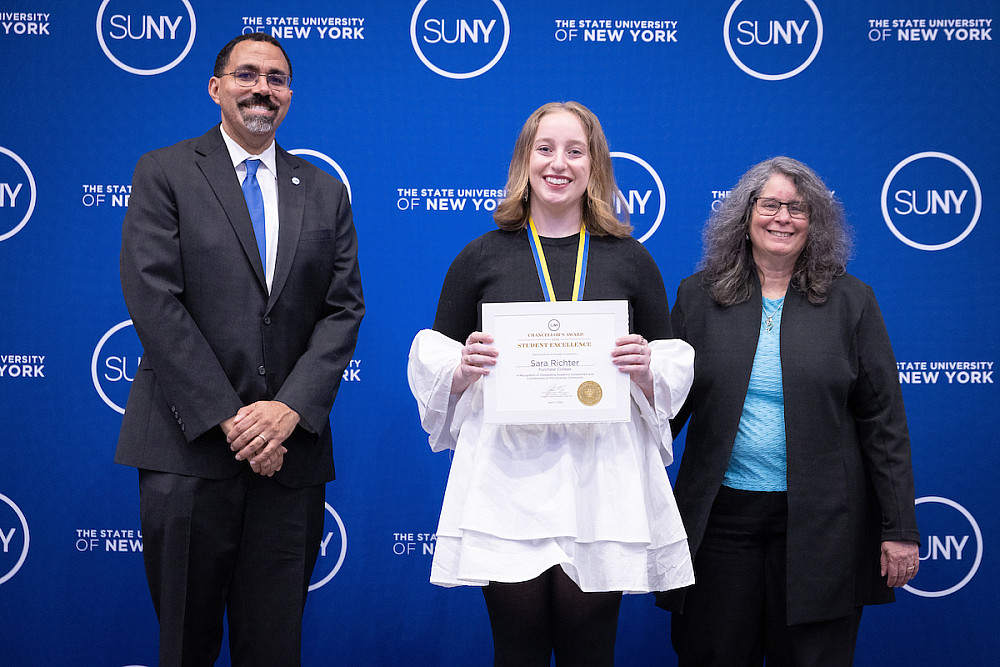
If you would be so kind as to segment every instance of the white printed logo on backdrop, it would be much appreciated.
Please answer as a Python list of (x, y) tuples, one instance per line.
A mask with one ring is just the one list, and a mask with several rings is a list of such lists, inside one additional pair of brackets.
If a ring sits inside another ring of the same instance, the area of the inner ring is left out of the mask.
[(455, 79), (474, 78), (488, 71), (498, 63), (506, 50), (510, 35), (510, 22), (506, 11), (500, 0), (477, 0), (461, 3), (445, 2), (441, 0), (420, 0), (411, 17), (410, 36), (412, 45), (417, 56), (431, 70), (444, 77)]
[(45, 363), (46, 355), (32, 354), (0, 354), (0, 379), (45, 379)]
[(661, 18), (640, 17), (630, 18), (587, 18), (574, 15), (566, 18), (556, 18), (554, 36), (557, 42), (583, 41), (599, 45), (615, 45), (623, 43), (678, 44), (678, 21)]
[(156, 75), (172, 69), (185, 58), (194, 44), (196, 32), (196, 19), (194, 10), (189, 0), (103, 0), (97, 13), (96, 22), (97, 37), (102, 50), (112, 63), (125, 71), (138, 75)]
[(142, 347), (131, 320), (126, 320), (109, 329), (99, 341), (92, 356), (91, 369), (92, 380), (96, 390), (105, 403), (120, 414), (124, 414), (128, 395), (142, 356)]
[(947, 498), (930, 496), (916, 499), (918, 524), (921, 530), (922, 543), (919, 554), (920, 566), (917, 576), (903, 589), (922, 597), (943, 597), (958, 591), (971, 581), (981, 564), (983, 555), (983, 537), (979, 526), (972, 514), (960, 504)]
[[(347, 533), (344, 523), (339, 515), (330, 504), (326, 503), (326, 519), (319, 553), (308, 590), (313, 591), (329, 583), (340, 570), (345, 560), (347, 551)], [(330, 525), (331, 518), (336, 527)]]
[[(392, 548), (393, 554), (397, 556), (433, 556), (435, 549), (437, 540), (436, 533), (430, 532), (415, 532), (403, 533), (395, 532), (391, 534), (393, 539)], [(454, 452), (449, 449), (449, 456)]]
[(915, 385), (981, 385), (994, 384), (993, 374), (995, 362), (986, 360), (977, 361), (973, 360), (923, 360), (897, 360), (897, 367), (900, 384)]
[(918, 43), (922, 44), (933, 43), (946, 44), (950, 42), (977, 43), (993, 41), (992, 30), (992, 18), (979, 18), (964, 16), (960, 18), (953, 15), (943, 18), (929, 18), (909, 15), (905, 18), (874, 18), (867, 21), (868, 39), (873, 42)]
[(814, 0), (736, 0), (730, 7), (724, 22), (724, 43), (730, 57), (737, 66), (752, 77), (769, 81), (782, 80), (796, 76), (811, 64), (820, 50), (823, 37), (823, 21)]
[(13, 577), (19, 570), (25, 561), (29, 550), (30, 535), (27, 521), (24, 514), (14, 501), (5, 495), (0, 494), (0, 584), (4, 583)]
[(0, 146), (0, 241), (4, 241), (19, 232), (29, 221), (36, 203), (36, 185), (32, 174), (28, 166), (17, 154), (6, 148)]
[(242, 35), (256, 32), (269, 34), (282, 42), (294, 40), (360, 41), (365, 39), (365, 18), (350, 16), (315, 16), (281, 15), (277, 16), (242, 16)]
[(894, 167), (884, 182), (881, 195), (881, 207), (886, 224), (895, 236), (904, 243), (914, 248), (927, 251), (943, 250), (958, 244), (970, 234), (978, 222), (982, 207), (982, 194), (978, 180), (970, 168), (957, 158), (941, 152), (923, 152), (909, 156)]
[(0, 27), (4, 36), (51, 36), (50, 27), (51, 12), (42, 12), (2, 11), (0, 15)]
[[(643, 243), (653, 235), (663, 220), (666, 206), (666, 197), (663, 183), (658, 174), (648, 162), (633, 154), (625, 152), (611, 152), (615, 175), (620, 191), (625, 201), (624, 207), (629, 212), (629, 220), (634, 229), (633, 236)], [(622, 203), (618, 202), (616, 213), (621, 214)]]

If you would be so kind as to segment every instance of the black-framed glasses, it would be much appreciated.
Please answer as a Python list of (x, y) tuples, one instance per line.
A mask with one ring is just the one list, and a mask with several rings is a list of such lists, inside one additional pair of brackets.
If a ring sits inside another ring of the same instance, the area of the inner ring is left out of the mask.
[[(237, 70), (232, 72), (223, 74), (222, 76), (233, 76), (235, 82), (242, 87), (252, 87), (256, 85), (261, 74), (254, 70)], [(290, 85), (291, 77), (290, 75), (274, 73), (263, 74), (269, 87), (273, 89), (280, 90), (287, 89)]]
[(758, 214), (769, 217), (777, 215), (781, 207), (785, 206), (790, 217), (797, 219), (801, 219), (808, 218), (811, 209), (809, 203), (804, 201), (791, 201), (787, 202), (781, 201), (775, 198), (765, 197), (755, 197), (754, 202), (755, 208)]

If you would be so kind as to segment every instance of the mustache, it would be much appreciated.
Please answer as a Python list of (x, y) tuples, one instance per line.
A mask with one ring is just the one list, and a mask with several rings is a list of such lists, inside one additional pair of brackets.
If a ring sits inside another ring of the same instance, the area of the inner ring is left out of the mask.
[(278, 107), (271, 99), (270, 96), (264, 95), (257, 93), (253, 93), (252, 95), (239, 103), (238, 106), (242, 107), (263, 106), (271, 111), (276, 111)]

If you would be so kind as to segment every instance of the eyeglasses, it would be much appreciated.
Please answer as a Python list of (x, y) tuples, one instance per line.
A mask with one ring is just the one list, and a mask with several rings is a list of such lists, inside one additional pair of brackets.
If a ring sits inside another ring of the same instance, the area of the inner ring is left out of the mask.
[[(232, 72), (223, 74), (222, 76), (233, 76), (235, 82), (242, 87), (252, 87), (256, 85), (261, 74), (254, 70), (239, 70)], [(286, 89), (290, 86), (291, 77), (290, 75), (274, 73), (263, 74), (269, 87), (273, 89), (280, 90)]]
[(769, 217), (777, 215), (781, 207), (786, 206), (790, 218), (801, 219), (808, 218), (810, 211), (810, 206), (808, 202), (798, 201), (784, 202), (774, 198), (764, 197), (756, 197), (754, 201), (755, 208), (758, 214)]

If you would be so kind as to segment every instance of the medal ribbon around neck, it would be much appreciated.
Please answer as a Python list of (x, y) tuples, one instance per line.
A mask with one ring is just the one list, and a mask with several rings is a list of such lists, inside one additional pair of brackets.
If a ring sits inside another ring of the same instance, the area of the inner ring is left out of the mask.
[[(546, 301), (556, 301), (555, 295), (540, 239), (533, 221), (529, 216), (529, 225), (531, 233), (531, 246), (543, 293)], [(589, 234), (581, 223), (573, 290), (572, 301), (577, 301), (581, 299), (585, 285), (587, 260), (589, 249)]]

